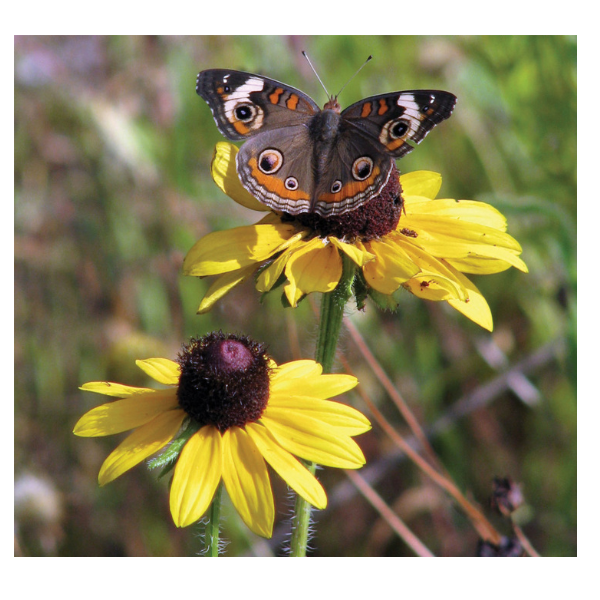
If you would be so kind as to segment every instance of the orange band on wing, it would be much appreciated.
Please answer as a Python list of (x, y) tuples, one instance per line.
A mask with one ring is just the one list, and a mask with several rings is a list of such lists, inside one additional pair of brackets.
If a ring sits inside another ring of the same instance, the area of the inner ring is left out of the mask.
[(232, 122), (232, 124), (236, 131), (241, 135), (247, 135), (250, 131), (250, 130), (243, 122), (236, 120)]
[(253, 157), (249, 160), (248, 165), (251, 170), (251, 175), (258, 185), (266, 189), (270, 193), (277, 195), (278, 197), (290, 200), (310, 200), (309, 194), (299, 189), (297, 190), (288, 190), (285, 186), (283, 181), (272, 175), (268, 175), (259, 170), (257, 163), (257, 159)]
[(378, 115), (382, 115), (385, 114), (388, 110), (388, 106), (386, 100), (382, 98), (382, 99), (379, 100), (379, 104), (380, 106), (378, 111)]
[(386, 147), (388, 151), (394, 151), (405, 143), (406, 137), (405, 138), (401, 138), (395, 139), (385, 144)]
[(367, 117), (371, 114), (372, 110), (372, 103), (370, 102), (365, 102), (362, 107), (361, 115), (362, 119)]
[(278, 104), (280, 98), (284, 91), (282, 88), (278, 88), (268, 96), (269, 100), (272, 104)]
[(286, 103), (287, 108), (295, 111), (299, 102), (299, 97), (295, 94), (291, 94)]
[(338, 203), (354, 197), (363, 192), (371, 186), (372, 186), (381, 173), (379, 168), (375, 167), (370, 177), (362, 181), (352, 181), (343, 186), (339, 192), (335, 193), (324, 193), (319, 196), (317, 200), (320, 202), (331, 203)]

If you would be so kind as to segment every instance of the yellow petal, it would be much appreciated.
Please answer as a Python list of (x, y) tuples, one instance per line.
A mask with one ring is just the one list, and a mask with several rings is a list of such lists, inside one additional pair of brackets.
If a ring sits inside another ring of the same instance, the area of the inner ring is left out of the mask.
[(360, 247), (355, 244), (348, 244), (334, 237), (330, 236), (329, 239), (337, 248), (341, 250), (360, 267), (364, 266), (368, 262), (374, 259), (375, 255), (369, 252), (361, 245)]
[(456, 271), (455, 276), (460, 279), (463, 285), (468, 291), (468, 302), (464, 302), (454, 299), (449, 299), (448, 304), (485, 329), (489, 331), (493, 331), (493, 318), (488, 304), (484, 297), (475, 285), (469, 279)]
[(276, 381), (271, 380), (271, 397), (280, 396), (284, 397), (289, 395), (302, 396), (310, 396), (316, 398), (325, 399), (333, 397), (343, 393), (353, 388), (358, 384), (358, 380), (353, 376), (342, 374), (317, 374), (304, 376), (301, 380), (281, 377)]
[(237, 427), (232, 427), (223, 434), (223, 480), (229, 496), (235, 508), (246, 525), (256, 534), (265, 537), (271, 537), (274, 519), (274, 505), (272, 491), (268, 473), (264, 460), (259, 450), (246, 431)]
[(133, 395), (146, 393), (154, 391), (150, 388), (144, 388), (129, 386), (111, 382), (90, 382), (82, 385), (79, 389), (95, 393), (98, 393), (114, 397), (125, 398)]
[(143, 394), (137, 394), (131, 397), (105, 404), (91, 410), (81, 417), (75, 426), (73, 433), (83, 437), (94, 437), (110, 435), (136, 428), (149, 422), (161, 413), (177, 407), (178, 403), (176, 395), (176, 390), (172, 388), (167, 390), (153, 390)]
[[(455, 259), (445, 259), (445, 261), (457, 270), (463, 273), (482, 275), (483, 274), (495, 274), (509, 269), (512, 265), (505, 261), (493, 258), (477, 256), (468, 256), (470, 257)], [(522, 264), (517, 267), (520, 271), (528, 272), (527, 266), (521, 261)]]
[(459, 258), (467, 256), (471, 253), (509, 260), (511, 259), (503, 257), (507, 250), (510, 255), (520, 254), (522, 250), (517, 241), (509, 235), (492, 227), (466, 222), (456, 218), (452, 219), (438, 216), (413, 216), (406, 226), (417, 234), (416, 238), (409, 238), (413, 243), (420, 246), (428, 252), (439, 257)]
[(397, 290), (400, 285), (419, 272), (419, 268), (401, 246), (392, 242), (387, 237), (380, 240), (368, 242), (366, 246), (377, 258), (363, 266), (363, 274), (368, 285), (383, 294), (390, 294)]
[(458, 278), (454, 277), (450, 279), (442, 276), (438, 273), (428, 271), (419, 274), (403, 284), (403, 287), (418, 297), (426, 300), (435, 301), (443, 301), (460, 298), (461, 301), (465, 301), (469, 297), (466, 288), (458, 283)]
[(290, 257), (302, 244), (302, 238), (301, 234), (296, 234), (296, 239), (285, 251), (266, 268), (261, 273), (257, 280), (256, 288), (259, 292), (264, 293), (270, 291), (279, 279)]
[(135, 364), (148, 375), (160, 383), (166, 385), (176, 385), (179, 383), (180, 373), (180, 368), (178, 364), (168, 359), (160, 358), (151, 358), (144, 360), (137, 360)]
[(217, 275), (238, 269), (265, 260), (282, 249), (288, 246), (290, 238), (295, 234), (295, 228), (292, 224), (261, 224), (250, 226), (244, 226), (222, 231), (213, 232), (200, 239), (190, 250), (184, 260), (183, 271), (185, 275), (200, 276)]
[(296, 379), (311, 376), (320, 375), (322, 372), (322, 366), (317, 362), (313, 360), (305, 360), (292, 361), (275, 367), (271, 374), (271, 389), (274, 384), (280, 380)]
[(175, 409), (160, 414), (151, 421), (140, 427), (127, 437), (105, 460), (99, 472), (98, 481), (102, 487), (159, 450), (169, 443), (177, 433), (186, 415), (181, 409)]
[(268, 406), (261, 417), (260, 421), (277, 440), (281, 446), (296, 456), (327, 466), (342, 468), (359, 468), (365, 464), (364, 456), (356, 443), (348, 436), (338, 434), (336, 429), (313, 418), (285, 409), (273, 408)]
[(502, 232), (506, 231), (507, 223), (505, 216), (499, 211), (487, 203), (477, 201), (446, 199), (438, 199), (434, 201), (420, 202), (406, 202), (406, 218), (400, 224), (409, 228), (413, 218), (419, 218), (423, 219), (435, 216), (450, 220), (457, 220), (489, 227)]
[(270, 209), (262, 204), (243, 187), (237, 174), (236, 163), (236, 158), (238, 151), (237, 147), (229, 143), (224, 142), (220, 142), (216, 145), (211, 167), (211, 173), (216, 184), (227, 195), (238, 203), (253, 210), (260, 211), (267, 211)]
[(252, 422), (244, 427), (264, 458), (270, 465), (291, 488), (316, 508), (323, 509), (327, 507), (327, 496), (322, 486), (314, 476), (295, 458), (289, 452), (282, 448), (264, 426)]
[(322, 400), (311, 397), (304, 397), (295, 395), (287, 397), (274, 397), (269, 399), (269, 407), (286, 410), (291, 412), (296, 411), (321, 421), (337, 429), (338, 433), (350, 436), (358, 435), (372, 429), (369, 421), (363, 414), (351, 407), (341, 403), (328, 400)]
[(209, 288), (198, 307), (197, 314), (203, 314), (210, 311), (216, 302), (226, 295), (229, 291), (249, 278), (258, 268), (259, 264), (251, 264), (238, 270), (223, 274), (216, 279)]
[[(396, 236), (392, 233), (389, 237), (393, 237), (411, 259), (420, 269), (419, 274), (407, 281), (405, 287), (409, 286), (410, 288), (417, 296), (429, 299), (435, 299), (428, 296), (438, 287), (430, 287), (431, 282), (448, 292), (449, 296), (462, 300), (467, 299), (467, 291), (455, 275), (455, 270), (451, 269), (448, 264), (438, 259), (426, 252), (416, 244), (414, 246), (409, 240), (405, 240), (400, 236)], [(416, 281), (419, 285), (418, 290), (413, 287)]]
[(221, 434), (213, 426), (205, 426), (194, 434), (185, 445), (177, 461), (174, 473), (170, 494), (170, 509), (176, 527), (183, 527), (191, 525), (200, 519), (209, 507), (222, 475), (222, 441)]
[(286, 296), (291, 306), (295, 307), (298, 301), (303, 295), (314, 292), (329, 292), (336, 288), (342, 273), (342, 260), (336, 247), (329, 243), (325, 244), (320, 238), (316, 237), (296, 250), (289, 259), (285, 268), (285, 273), (289, 282), (284, 288)]
[(410, 173), (404, 174), (400, 176), (400, 182), (402, 189), (402, 193), (403, 197), (414, 196), (422, 196), (431, 199), (435, 198), (442, 184), (442, 178), (440, 174), (428, 171), (416, 171)]

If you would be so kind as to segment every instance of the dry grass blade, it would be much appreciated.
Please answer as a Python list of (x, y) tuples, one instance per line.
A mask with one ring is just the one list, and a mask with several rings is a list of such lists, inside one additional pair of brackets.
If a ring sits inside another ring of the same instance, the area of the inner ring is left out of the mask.
[(346, 470), (346, 474), (359, 491), (398, 535), (418, 556), (425, 557), (433, 557), (434, 555), (419, 539), (361, 476), (356, 471)]

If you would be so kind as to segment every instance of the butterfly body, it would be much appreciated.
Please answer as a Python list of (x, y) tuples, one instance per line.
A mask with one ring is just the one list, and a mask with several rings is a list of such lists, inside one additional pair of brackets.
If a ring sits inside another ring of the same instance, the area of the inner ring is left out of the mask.
[(434, 126), (450, 116), (457, 98), (450, 93), (434, 90), (420, 90), (390, 93), (364, 99), (341, 111), (336, 98), (331, 98), (322, 109), (306, 94), (285, 84), (254, 74), (230, 70), (212, 69), (199, 73), (197, 81), (196, 92), (208, 103), (220, 132), (232, 141), (245, 140), (236, 158), (237, 174), (245, 188), (261, 202), (273, 209), (295, 215), (312, 211), (323, 217), (339, 215), (357, 208), (378, 194), (388, 181), (396, 158), (402, 157), (413, 149), (410, 141), (418, 144)]

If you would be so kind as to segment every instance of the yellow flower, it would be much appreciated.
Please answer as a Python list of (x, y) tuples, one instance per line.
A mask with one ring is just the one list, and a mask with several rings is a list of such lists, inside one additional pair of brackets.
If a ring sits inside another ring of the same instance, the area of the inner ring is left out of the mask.
[(311, 360), (300, 360), (278, 366), (265, 354), (262, 346), (244, 337), (223, 334), (219, 332), (191, 342), (179, 356), (179, 362), (158, 358), (137, 361), (137, 365), (158, 383), (170, 386), (166, 389), (141, 388), (106, 382), (89, 382), (80, 389), (120, 398), (89, 411), (75, 425), (74, 434), (91, 438), (134, 430), (104, 461), (99, 474), (99, 485), (105, 485), (164, 447), (175, 438), (185, 422), (196, 424), (196, 431), (187, 440), (176, 461), (170, 493), (171, 514), (177, 527), (188, 526), (199, 520), (209, 507), (218, 486), (222, 480), (237, 512), (252, 531), (264, 537), (271, 537), (274, 518), (274, 504), (266, 462), (301, 496), (317, 508), (326, 508), (327, 497), (320, 483), (295, 456), (327, 466), (349, 469), (360, 468), (365, 462), (364, 456), (352, 437), (370, 429), (370, 422), (355, 409), (328, 399), (355, 387), (358, 381), (350, 375), (322, 374), (322, 366)]
[[(517, 241), (506, 233), (506, 219), (500, 212), (486, 203), (466, 200), (434, 199), (441, 186), (441, 175), (426, 171), (420, 171), (399, 176), (405, 212), (395, 227), (384, 235), (374, 237), (323, 235), (306, 225), (271, 212), (256, 224), (208, 234), (194, 245), (184, 260), (184, 273), (191, 276), (217, 276), (199, 306), (198, 313), (206, 312), (231, 289), (251, 276), (255, 277), (257, 291), (267, 292), (284, 279), (284, 294), (293, 308), (303, 296), (312, 292), (330, 292), (336, 287), (342, 272), (342, 252), (359, 267), (367, 287), (388, 297), (401, 287), (424, 299), (446, 302), (482, 327), (492, 331), (492, 318), (488, 304), (477, 288), (464, 274), (494, 274), (513, 266), (527, 273), (527, 267), (519, 257), (522, 250)], [(258, 211), (270, 211), (244, 189), (238, 179), (235, 167), (236, 146), (222, 142), (217, 144), (212, 167), (213, 177), (218, 186), (236, 202)]]

